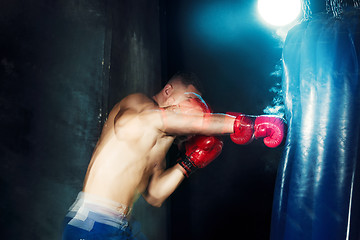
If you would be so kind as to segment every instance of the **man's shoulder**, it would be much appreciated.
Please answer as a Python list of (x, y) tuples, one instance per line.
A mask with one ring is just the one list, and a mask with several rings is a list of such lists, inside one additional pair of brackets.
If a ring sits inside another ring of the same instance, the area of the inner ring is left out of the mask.
[(129, 95), (122, 100), (121, 99), (120, 106), (121, 108), (132, 109), (136, 111), (141, 111), (148, 107), (150, 105), (154, 105), (154, 101), (150, 98), (144, 94), (140, 93), (136, 93)]
[(144, 94), (140, 93), (135, 93), (131, 94), (124, 98), (121, 102), (125, 102), (127, 103), (131, 102), (138, 103), (144, 103), (149, 102), (152, 100), (149, 97)]
[(158, 105), (150, 98), (144, 94), (140, 93), (136, 93), (127, 96), (123, 99), (115, 106), (113, 111), (114, 113), (114, 119), (118, 126), (123, 126), (127, 123), (129, 123), (131, 119), (134, 119), (148, 122), (147, 126), (149, 126), (151, 122), (157, 121), (159, 118), (153, 117), (158, 115), (157, 111), (152, 111), (158, 109)]

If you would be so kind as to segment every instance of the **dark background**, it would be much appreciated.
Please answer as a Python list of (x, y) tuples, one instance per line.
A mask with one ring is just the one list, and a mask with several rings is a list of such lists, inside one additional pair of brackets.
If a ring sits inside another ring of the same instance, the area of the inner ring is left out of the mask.
[[(263, 114), (263, 110), (272, 103), (275, 94), (269, 91), (279, 80), (272, 76), (281, 57), (281, 43), (278, 39), (273, 37), (274, 32), (262, 23), (257, 14), (256, 7), (256, 1), (173, 1), (167, 5), (167, 69), (169, 74), (179, 69), (195, 71), (203, 81), (205, 90), (204, 97), (215, 112), (235, 111), (250, 114)], [(246, 146), (234, 145), (228, 137), (224, 137), (224, 149), (219, 158), (206, 168), (199, 171), (186, 180), (173, 195), (170, 202), (171, 227), (170, 239), (269, 239), (272, 197), (278, 160), (280, 159), (281, 149), (268, 149), (260, 142), (255, 142)]]
[[(0, 177), (1, 198), (0, 203), (1, 239), (60, 239), (63, 217), (80, 190), (88, 163), (107, 114), (115, 103), (128, 94), (135, 92), (141, 92), (151, 95), (157, 92), (170, 76), (178, 70), (195, 71), (202, 80), (205, 90), (204, 97), (215, 112), (235, 111), (250, 114), (262, 114), (266, 107), (273, 104), (276, 93), (270, 91), (280, 80), (274, 73), (281, 58), (281, 41), (274, 35), (275, 31), (262, 23), (256, 12), (256, 1), (235, 0), (134, 0), (130, 1), (100, 0), (1, 0), (0, 5), (0, 147), (1, 154)], [(162, 208), (153, 208), (140, 199), (135, 207), (134, 216), (141, 224), (141, 228), (150, 239), (227, 239), (268, 239), (275, 176), (282, 149), (268, 149), (259, 141), (246, 146), (239, 146), (232, 143), (228, 137), (224, 137), (225, 148), (219, 158), (206, 168), (199, 171), (183, 182)]]

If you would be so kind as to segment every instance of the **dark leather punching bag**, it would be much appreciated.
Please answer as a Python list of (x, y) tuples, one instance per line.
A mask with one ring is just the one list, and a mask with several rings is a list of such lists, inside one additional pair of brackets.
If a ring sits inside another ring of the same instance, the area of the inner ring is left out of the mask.
[(350, 9), (339, 18), (334, 18), (332, 14), (322, 14), (314, 15), (311, 20), (305, 21), (291, 29), (288, 34), (283, 49), (283, 63), (284, 71), (282, 83), (288, 128), (285, 150), (278, 171), (273, 206), (271, 229), (271, 240), (332, 240), (359, 239), (360, 223), (359, 219), (360, 203), (360, 143), (359, 139), (360, 131), (360, 86), (359, 82), (360, 40), (360, 10)]

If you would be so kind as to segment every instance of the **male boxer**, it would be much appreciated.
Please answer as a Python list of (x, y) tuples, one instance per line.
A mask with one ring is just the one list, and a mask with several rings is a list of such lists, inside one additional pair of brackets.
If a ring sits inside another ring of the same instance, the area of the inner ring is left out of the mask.
[[(63, 240), (76, 239), (134, 239), (126, 217), (129, 213), (135, 200), (141, 194), (148, 203), (154, 206), (160, 206), (179, 185), (182, 181), (198, 168), (204, 167), (217, 157), (220, 153), (222, 148), (222, 142), (212, 135), (230, 134), (234, 142), (241, 144), (247, 144), (255, 137), (265, 137), (271, 142), (270, 147), (275, 147), (277, 143), (282, 141), (283, 135), (283, 124), (281, 119), (275, 118), (261, 119), (256, 123), (257, 118), (235, 113), (229, 114), (211, 114), (205, 102), (201, 98), (192, 74), (178, 74), (173, 76), (160, 92), (151, 98), (141, 94), (133, 94), (126, 97), (114, 106), (108, 117), (89, 164), (82, 191), (68, 213), (66, 219), (67, 224), (64, 230)], [(184, 135), (190, 138), (185, 144), (186, 155), (172, 167), (165, 169), (165, 155), (176, 137)]]

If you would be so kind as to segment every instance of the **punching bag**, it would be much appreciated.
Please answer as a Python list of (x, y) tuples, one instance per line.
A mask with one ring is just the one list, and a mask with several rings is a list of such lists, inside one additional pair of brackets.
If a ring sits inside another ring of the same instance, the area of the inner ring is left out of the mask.
[(309, 20), (303, 22), (290, 30), (285, 41), (283, 51), (283, 78), (282, 83), (288, 128), (288, 133), (284, 152), (279, 166), (274, 195), (271, 229), (271, 240), (332, 240), (359, 239), (360, 173), (360, 153), (359, 149), (360, 121), (360, 98), (359, 77), (360, 43), (360, 11), (352, 8), (343, 13), (341, 18), (336, 18), (331, 14), (322, 13), (315, 15)]

